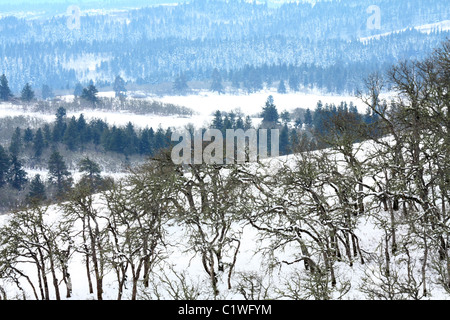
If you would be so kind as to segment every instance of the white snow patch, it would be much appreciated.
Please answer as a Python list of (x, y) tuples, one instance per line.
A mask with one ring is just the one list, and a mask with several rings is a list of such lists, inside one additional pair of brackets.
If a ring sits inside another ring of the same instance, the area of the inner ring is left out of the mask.
[(378, 40), (382, 37), (385, 37), (394, 34), (398, 34), (406, 31), (410, 29), (414, 29), (422, 33), (431, 34), (429, 33), (440, 31), (450, 31), (450, 20), (444, 20), (444, 21), (417, 26), (410, 28), (405, 28), (372, 36), (359, 38), (360, 43), (361, 42), (366, 43), (371, 40)]

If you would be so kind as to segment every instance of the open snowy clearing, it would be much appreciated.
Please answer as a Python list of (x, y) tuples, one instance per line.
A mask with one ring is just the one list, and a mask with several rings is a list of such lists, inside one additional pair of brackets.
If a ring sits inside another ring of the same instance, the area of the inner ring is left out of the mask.
[(185, 106), (203, 114), (210, 114), (216, 110), (227, 111), (231, 111), (239, 109), (245, 114), (252, 115), (260, 113), (269, 95), (272, 95), (279, 112), (286, 110), (291, 111), (297, 108), (301, 108), (314, 110), (318, 101), (322, 101), (323, 105), (328, 104), (338, 104), (344, 101), (348, 103), (353, 102), (360, 112), (364, 112), (365, 108), (359, 99), (350, 95), (340, 95), (324, 94), (317, 91), (312, 91), (308, 93), (303, 93), (299, 92), (295, 93), (280, 94), (273, 90), (264, 90), (259, 92), (246, 95), (219, 94), (206, 91), (200, 91), (197, 95), (179, 96), (167, 96), (157, 99), (163, 102), (176, 104)]
[[(180, 116), (163, 116), (151, 114), (145, 115), (139, 115), (124, 111), (114, 111), (89, 109), (75, 112), (68, 112), (68, 118), (83, 114), (87, 120), (98, 119), (104, 120), (111, 125), (124, 126), (130, 121), (138, 128), (152, 127), (173, 128), (180, 128), (190, 125), (197, 127), (207, 127), (213, 118), (213, 113), (218, 110), (228, 112), (240, 112), (245, 115), (251, 115), (254, 125), (258, 125), (261, 120), (258, 116), (264, 106), (268, 96), (272, 95), (279, 112), (285, 111), (292, 111), (297, 108), (301, 108), (314, 110), (319, 100), (324, 104), (339, 104), (344, 101), (348, 103), (352, 102), (361, 114), (365, 112), (365, 105), (357, 98), (350, 95), (329, 95), (318, 92), (280, 94), (275, 91), (265, 90), (259, 92), (246, 95), (220, 94), (207, 91), (201, 91), (196, 94), (181, 96), (147, 96), (145, 99), (183, 106), (193, 109), (195, 113), (192, 117)], [(7, 117), (24, 116), (49, 122), (53, 122), (56, 117), (52, 114), (25, 111), (19, 106), (3, 102), (0, 106), (0, 118)], [(114, 92), (100, 92), (98, 96), (110, 98), (114, 97)], [(73, 95), (59, 97), (66, 101), (73, 101)]]

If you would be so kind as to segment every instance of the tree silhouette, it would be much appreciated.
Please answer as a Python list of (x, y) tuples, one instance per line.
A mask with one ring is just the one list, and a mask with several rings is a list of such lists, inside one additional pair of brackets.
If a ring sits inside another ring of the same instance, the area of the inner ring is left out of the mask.
[(45, 145), (43, 134), (41, 128), (39, 128), (36, 132), (36, 133), (33, 140), (33, 149), (35, 153), (35, 157), (37, 158), (40, 158), (43, 152)]
[(179, 93), (183, 93), (184, 94), (189, 88), (187, 82), (186, 76), (184, 74), (180, 74), (175, 80), (174, 84), (173, 85), (173, 90)]
[(70, 173), (68, 170), (63, 158), (58, 151), (55, 150), (51, 155), (48, 164), (49, 177), (49, 181), (56, 186), (56, 197), (60, 199), (63, 198), (70, 189), (73, 181)]
[(94, 84), (92, 82), (88, 87), (83, 89), (81, 96), (81, 98), (92, 103), (92, 104), (96, 104), (99, 100), (99, 99), (97, 96), (98, 91)]
[(115, 93), (115, 97), (125, 97), (127, 91), (125, 87), (125, 81), (120, 76), (116, 76), (113, 86), (113, 89)]
[(44, 202), (47, 198), (45, 188), (45, 186), (39, 174), (37, 174), (33, 179), (30, 184), (30, 190), (27, 196), (27, 201), (34, 204)]
[(287, 92), (286, 87), (284, 81), (285, 80), (281, 80), (278, 87), (277, 91), (278, 93), (285, 94)]
[(0, 78), (0, 100), (7, 101), (9, 101), (13, 96), (8, 84), (8, 81), (5, 74), (1, 74), (3, 75)]
[(21, 161), (15, 156), (11, 156), (11, 166), (8, 175), (8, 181), (11, 186), (17, 190), (22, 190), (24, 186), (27, 181), (27, 174), (25, 170), (23, 170), (23, 166)]
[(24, 101), (29, 102), (31, 101), (35, 98), (35, 94), (31, 87), (32, 86), (28, 83), (26, 83), (26, 84), (22, 90), (21, 93), (21, 99)]
[(44, 84), (42, 87), (41, 91), (42, 99), (46, 100), (54, 97), (54, 94), (52, 90), (48, 85)]
[(219, 94), (224, 93), (224, 90), (222, 82), (222, 78), (217, 68), (215, 68), (212, 74), (212, 83), (210, 89), (210, 90), (214, 92), (218, 92)]
[(263, 124), (277, 125), (279, 119), (279, 115), (272, 96), (269, 96), (263, 108), (262, 116), (263, 120)]
[(10, 158), (2, 146), (0, 144), (0, 187), (1, 187), (6, 184), (8, 171), (10, 166)]

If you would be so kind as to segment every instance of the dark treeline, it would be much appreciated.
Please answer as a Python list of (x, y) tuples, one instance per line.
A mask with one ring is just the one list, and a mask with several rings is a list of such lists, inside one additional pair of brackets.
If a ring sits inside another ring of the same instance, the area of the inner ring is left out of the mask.
[[(227, 130), (241, 131), (245, 134), (250, 129), (257, 129), (257, 142), (259, 146), (259, 129), (268, 129), (268, 140), (267, 151), (271, 156), (271, 130), (277, 129), (279, 134), (279, 155), (287, 155), (304, 151), (311, 151), (332, 147), (331, 141), (353, 130), (354, 135), (348, 138), (351, 143), (361, 142), (369, 137), (381, 137), (385, 132), (378, 126), (379, 116), (368, 108), (365, 114), (359, 113), (356, 107), (352, 102), (348, 103), (344, 101), (338, 105), (332, 104), (324, 104), (319, 100), (313, 112), (309, 109), (279, 112), (273, 97), (269, 96), (259, 115), (262, 120), (260, 124), (255, 126), (250, 116), (245, 116), (238, 112), (223, 112), (217, 109), (209, 128), (221, 130), (224, 141), (224, 152), (226, 148), (226, 142)], [(194, 128), (189, 128), (191, 135), (191, 142), (192, 150), (195, 150), (195, 133)], [(207, 147), (209, 143), (204, 141), (203, 148)], [(208, 128), (201, 129), (203, 134)], [(235, 157), (237, 147), (235, 145)], [(251, 161), (248, 157), (245, 161)], [(251, 143), (247, 140), (246, 144)]]
[[(67, 118), (65, 109), (61, 106), (57, 111), (55, 121), (33, 129), (29, 127), (22, 129), (18, 126), (13, 133), (8, 146), (0, 146), (0, 211), (20, 208), (34, 201), (36, 197), (50, 202), (62, 200), (72, 187), (73, 181), (66, 161), (72, 162), (82, 154), (88, 154), (92, 152), (98, 154), (106, 152), (114, 154), (114, 157), (125, 156), (125, 162), (128, 162), (129, 157), (151, 157), (170, 146), (171, 129), (151, 128), (136, 129), (131, 122), (125, 127), (112, 126), (102, 120), (98, 119), (87, 121), (82, 113), (77, 117)], [(31, 178), (25, 168), (34, 168), (47, 170), (50, 178), (46, 181), (38, 174)], [(76, 164), (77, 168), (83, 168), (83, 162), (91, 161), (91, 166), (97, 166), (100, 171), (100, 166), (92, 160), (84, 160)], [(106, 157), (99, 156), (103, 159), (96, 159), (106, 161)], [(65, 160), (61, 153), (67, 154)]]
[(122, 154), (126, 156), (138, 155), (151, 156), (156, 151), (162, 148), (168, 148), (171, 134), (171, 129), (164, 130), (161, 127), (156, 129), (148, 128), (137, 130), (131, 122), (124, 127), (110, 125), (106, 122), (100, 119), (86, 120), (83, 114), (76, 117), (67, 118), (66, 111), (62, 106), (57, 111), (55, 121), (50, 124), (46, 124), (41, 128), (35, 129), (27, 128), (24, 130), (17, 128), (12, 137), (9, 149), (12, 154), (19, 156), (27, 150), (33, 150), (32, 157), (38, 160), (45, 149), (52, 148), (59, 144), (63, 145), (72, 152), (81, 151), (91, 148), (97, 150), (100, 148), (105, 151), (110, 151)]

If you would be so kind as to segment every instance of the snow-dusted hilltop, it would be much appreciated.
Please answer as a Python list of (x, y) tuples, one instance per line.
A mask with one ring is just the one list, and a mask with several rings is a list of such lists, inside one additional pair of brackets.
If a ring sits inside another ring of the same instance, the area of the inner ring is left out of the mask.
[[(447, 1), (385, 1), (318, 1), (313, 5), (307, 2), (286, 2), (273, 7), (263, 3), (242, 1), (196, 0), (176, 5), (159, 5), (138, 1), (130, 2), (128, 7), (123, 7), (123, 1), (110, 1), (106, 7), (99, 2), (82, 2), (71, 8), (63, 1), (54, 6), (51, 14), (45, 14), (45, 6), (38, 10), (31, 6), (20, 16), (8, 16), (9, 10), (4, 9), (0, 23), (0, 51), (3, 57), (0, 61), (0, 69), (7, 74), (14, 92), (18, 92), (29, 78), (36, 89), (46, 84), (55, 89), (73, 89), (77, 82), (88, 83), (91, 79), (102, 87), (113, 83), (115, 76), (120, 75), (132, 85), (172, 83), (182, 73), (189, 81), (208, 89), (214, 68), (218, 70), (223, 80), (250, 91), (258, 90), (261, 84), (292, 80), (292, 85), (317, 86), (332, 92), (354, 91), (362, 79), (380, 68), (384, 70), (392, 64), (402, 59), (423, 57), (448, 36), (448, 31), (431, 28), (427, 33), (416, 30), (419, 26), (436, 25), (450, 18)], [(360, 42), (361, 38), (372, 41)]]

